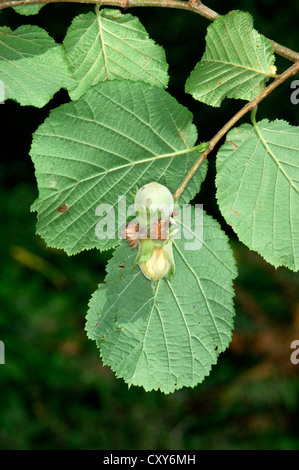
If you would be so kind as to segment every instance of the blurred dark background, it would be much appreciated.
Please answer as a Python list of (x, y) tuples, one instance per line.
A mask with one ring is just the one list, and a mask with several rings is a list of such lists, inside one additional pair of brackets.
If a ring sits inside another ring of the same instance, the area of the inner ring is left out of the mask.
[[(105, 274), (105, 264), (111, 253), (85, 252), (70, 258), (61, 251), (49, 249), (35, 233), (36, 215), (30, 212), (30, 206), (37, 196), (33, 165), (28, 155), (32, 134), (53, 108), (70, 99), (65, 91), (59, 91), (45, 108), (22, 107), (10, 100), (0, 107), (2, 121), (0, 179), (1, 228), (0, 233), (0, 338), (6, 346), (6, 364), (0, 366), (0, 449), (299, 449), (299, 365), (293, 365), (290, 360), (292, 340), (299, 339), (299, 279), (297, 274), (282, 268), (276, 270), (240, 243), (222, 219), (215, 201), (215, 152), (209, 156), (209, 174), (196, 201), (203, 203), (207, 212), (218, 219), (231, 239), (240, 274), (235, 282), (236, 298), (236, 314), (233, 341), (205, 381), (193, 389), (184, 389), (167, 396), (157, 392), (145, 393), (142, 388), (128, 387), (100, 362), (95, 344), (87, 339), (84, 329), (87, 306), (90, 297)], [(204, 38), (209, 21), (193, 13), (171, 9), (139, 8), (127, 12), (138, 16), (152, 38), (165, 48), (171, 76), (168, 91), (192, 111), (201, 142), (210, 139), (219, 129), (244, 103), (238, 100), (225, 100), (220, 109), (211, 108), (194, 100), (183, 92), (185, 80), (204, 51)], [(223, 15), (233, 8), (248, 11), (254, 16), (255, 29), (272, 39), (298, 51), (298, 32), (299, 4), (297, 0), (251, 0), (233, 1), (207, 0), (207, 5)], [(0, 12), (0, 24), (15, 28), (22, 24), (37, 24), (47, 30), (57, 41), (61, 41), (73, 17), (94, 7), (76, 4), (52, 4), (43, 8), (38, 16), (24, 17), (9, 9)], [(284, 119), (297, 126), (299, 106), (290, 104), (290, 79), (259, 105), (257, 118)], [(278, 73), (290, 66), (286, 59), (277, 58)]]

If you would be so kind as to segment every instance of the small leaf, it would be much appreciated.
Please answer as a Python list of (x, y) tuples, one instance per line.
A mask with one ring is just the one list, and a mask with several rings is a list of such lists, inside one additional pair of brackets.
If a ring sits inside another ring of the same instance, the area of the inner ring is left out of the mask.
[(71, 88), (75, 86), (75, 82), (71, 77), (64, 54), (62, 46), (55, 43), (55, 41), (48, 35), (46, 31), (36, 26), (25, 25), (20, 27), (13, 32), (10, 28), (4, 27), (0, 28), (0, 43), (1, 47), (0, 62), (0, 80), (4, 83), (5, 99), (15, 99), (22, 105), (30, 105), (38, 107), (43, 107), (53, 96), (60, 88)]
[(217, 156), (217, 174), (216, 181), (218, 202), (221, 212), (228, 224), (232, 226), (241, 241), (260, 254), (270, 263), (276, 267), (284, 265), (295, 271), (299, 270), (299, 221), (298, 217), (299, 199), (299, 127), (294, 127), (282, 120), (271, 121), (263, 120), (257, 123), (256, 127), (246, 124), (232, 130), (228, 133), (226, 142), (220, 149)]
[(90, 301), (86, 327), (87, 335), (98, 343), (104, 364), (109, 366), (115, 371), (117, 376), (123, 378), (127, 383), (144, 387), (146, 391), (159, 389), (166, 394), (183, 387), (193, 387), (204, 380), (211, 370), (211, 366), (217, 362), (218, 355), (226, 349), (231, 339), (234, 313), (233, 300), (234, 293), (232, 282), (236, 275), (235, 262), (226, 236), (216, 221), (203, 213), (203, 237), (193, 228), (195, 219), (193, 207), (190, 219), (184, 219), (184, 228), (193, 239), (202, 243), (201, 249), (187, 251), (185, 238), (174, 240), (174, 252), (176, 267), (176, 275), (170, 281), (163, 279), (155, 283), (150, 283), (143, 275), (138, 267), (133, 267), (136, 251), (124, 246), (118, 247), (108, 264), (105, 284), (100, 285)]
[(206, 47), (204, 55), (191, 74), (186, 83), (186, 92), (191, 94), (195, 99), (216, 107), (220, 106), (221, 102), (225, 97), (241, 99), (251, 101), (264, 89), (266, 81), (273, 75), (273, 66), (275, 59), (270, 41), (256, 31), (253, 27), (252, 17), (248, 13), (237, 11), (231, 11), (230, 13), (217, 19), (207, 28)]
[[(74, 254), (82, 250), (92, 248), (107, 249), (119, 243), (117, 226), (118, 216), (118, 197), (127, 196), (127, 207), (132, 204), (131, 194), (136, 188), (154, 180), (165, 185), (173, 194), (199, 154), (192, 149), (197, 137), (197, 131), (192, 122), (192, 115), (163, 89), (140, 82), (122, 81), (113, 80), (100, 83), (93, 87), (79, 100), (65, 104), (53, 111), (35, 133), (30, 154), (34, 163), (39, 192), (39, 197), (32, 208), (38, 211), (37, 232), (43, 237), (49, 246), (63, 249), (69, 254)], [(109, 215), (115, 210), (115, 237), (100, 239), (96, 235), (95, 228), (100, 219), (95, 210), (99, 204), (110, 204)], [(189, 202), (198, 192), (206, 173), (207, 165), (202, 165), (199, 171), (188, 186), (181, 199), (182, 202)], [(64, 204), (69, 208), (62, 213), (59, 210)]]
[(27, 16), (34, 15), (38, 14), (42, 7), (43, 8), (45, 5), (45, 3), (41, 3), (39, 4), (26, 5), (14, 6), (13, 8), (17, 13), (23, 15)]
[(73, 75), (78, 81), (77, 87), (70, 92), (71, 99), (78, 99), (90, 86), (106, 80), (121, 79), (128, 79), (134, 81), (142, 81), (165, 88), (168, 82), (167, 65), (163, 48), (155, 44), (153, 40), (149, 39), (147, 32), (137, 18), (129, 14), (122, 15), (119, 11), (104, 9), (95, 14), (91, 12), (76, 17), (72, 23), (63, 42)]

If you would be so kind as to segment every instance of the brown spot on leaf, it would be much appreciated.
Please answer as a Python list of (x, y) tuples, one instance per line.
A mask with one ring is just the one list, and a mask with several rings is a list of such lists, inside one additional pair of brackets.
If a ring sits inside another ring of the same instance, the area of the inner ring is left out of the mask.
[(239, 213), (235, 210), (233, 208), (231, 209), (235, 214), (236, 212), (236, 215), (240, 216), (240, 213)]
[(236, 148), (238, 148), (238, 145), (233, 142), (234, 141), (228, 140), (226, 141), (232, 143), (232, 145)]
[(58, 208), (58, 212), (63, 213), (67, 210), (68, 210), (68, 205), (66, 204), (64, 204)]

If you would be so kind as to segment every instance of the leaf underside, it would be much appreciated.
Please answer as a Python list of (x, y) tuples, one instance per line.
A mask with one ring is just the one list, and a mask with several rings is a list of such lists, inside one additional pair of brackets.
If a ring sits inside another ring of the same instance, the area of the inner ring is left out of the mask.
[(39, 13), (39, 11), (46, 5), (43, 3), (39, 3), (41, 4), (23, 5), (17, 6), (13, 6), (13, 9), (19, 14), (27, 16), (35, 15)]
[[(217, 362), (218, 355), (226, 349), (231, 339), (234, 315), (232, 282), (236, 275), (235, 262), (226, 236), (216, 221), (203, 213), (203, 238), (196, 230), (189, 228), (189, 234), (202, 241), (202, 248), (195, 250), (186, 250), (185, 238), (174, 240), (174, 254), (176, 266), (176, 275), (169, 281), (163, 279), (155, 283), (150, 283), (143, 275), (138, 266), (133, 268), (136, 250), (131, 250), (126, 245), (118, 247), (108, 264), (105, 284), (100, 285), (90, 302), (86, 328), (89, 337), (97, 342), (104, 364), (110, 366), (117, 376), (123, 378), (127, 383), (144, 387), (146, 391), (158, 389), (166, 394), (183, 387), (193, 387), (202, 381), (210, 372), (212, 365)], [(194, 221), (194, 212), (192, 208), (192, 228)]]
[(0, 28), (0, 79), (4, 84), (4, 99), (13, 99), (17, 101), (22, 105), (30, 105), (38, 107), (43, 107), (53, 96), (60, 88), (65, 88), (70, 89), (75, 86), (75, 82), (71, 76), (65, 57), (63, 48), (52, 39), (45, 30), (36, 26), (24, 25), (12, 32), (10, 28), (4, 27)]
[[(117, 213), (118, 197), (127, 196), (127, 205), (132, 204), (131, 194), (134, 189), (152, 181), (156, 181), (168, 187), (171, 192), (175, 191), (188, 171), (199, 155), (197, 151), (191, 151), (197, 137), (197, 131), (192, 122), (192, 115), (163, 89), (140, 82), (122, 81), (115, 80), (97, 84), (78, 100), (55, 109), (35, 133), (30, 153), (34, 163), (39, 192), (39, 197), (33, 205), (32, 209), (38, 212), (37, 232), (43, 237), (49, 246), (63, 249), (69, 254), (74, 254), (83, 250), (97, 247), (102, 250), (115, 246), (119, 243), (117, 229)], [(116, 210), (116, 237), (108, 239), (100, 239), (96, 237), (95, 228), (99, 220), (95, 213), (97, 206), (104, 203), (111, 204), (111, 211)], [(182, 203), (189, 202), (198, 192), (207, 170), (205, 163), (189, 184), (181, 199)]]
[(212, 106), (219, 107), (224, 97), (241, 99), (251, 101), (264, 89), (266, 82), (273, 73), (270, 68), (274, 63), (275, 59), (271, 42), (253, 28), (253, 21), (249, 13), (233, 11), (215, 20), (207, 29), (206, 48), (204, 55), (191, 74), (186, 83), (186, 92), (191, 94), (196, 99)]
[(271, 122), (267, 120), (258, 121), (256, 128), (248, 124), (243, 125), (230, 131), (227, 136), (226, 142), (220, 149), (217, 156), (217, 174), (216, 181), (218, 202), (221, 212), (228, 224), (232, 226), (241, 241), (251, 249), (256, 251), (275, 267), (286, 266), (295, 271), (299, 270), (299, 226), (298, 219), (299, 197), (299, 127), (295, 127), (282, 120)]
[(142, 81), (165, 88), (168, 82), (168, 66), (163, 48), (159, 46), (151, 39), (138, 19), (130, 14), (122, 14), (118, 11), (104, 9), (99, 11), (96, 15), (91, 12), (75, 17), (69, 29), (63, 43), (72, 72), (78, 83), (77, 87), (69, 92), (72, 99), (77, 99), (85, 93), (89, 87), (106, 80), (122, 79), (136, 81)]

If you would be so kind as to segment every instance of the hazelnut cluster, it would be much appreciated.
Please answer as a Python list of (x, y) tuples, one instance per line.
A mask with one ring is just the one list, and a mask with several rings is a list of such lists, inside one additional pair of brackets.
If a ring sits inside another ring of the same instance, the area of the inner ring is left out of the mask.
[(164, 186), (156, 182), (152, 182), (140, 188), (135, 197), (134, 204), (134, 208), (136, 219), (128, 223), (125, 230), (125, 237), (129, 245), (133, 248), (138, 248), (135, 264), (139, 264), (141, 270), (145, 277), (152, 281), (156, 281), (164, 277), (168, 277), (175, 272), (175, 267), (171, 234), (171, 226), (175, 223), (172, 217), (174, 212), (174, 201), (171, 192)]

